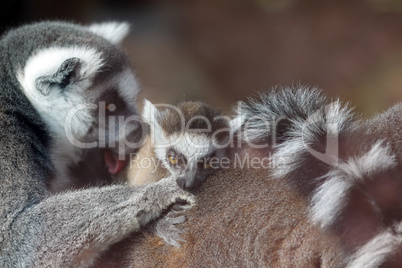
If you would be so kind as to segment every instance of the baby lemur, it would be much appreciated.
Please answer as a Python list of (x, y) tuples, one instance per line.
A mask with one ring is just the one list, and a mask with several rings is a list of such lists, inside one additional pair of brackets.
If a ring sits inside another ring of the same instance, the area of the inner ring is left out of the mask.
[(220, 167), (221, 160), (225, 153), (225, 144), (228, 140), (229, 128), (228, 118), (222, 116), (220, 112), (205, 103), (189, 101), (179, 103), (176, 106), (166, 105), (158, 109), (149, 101), (145, 99), (142, 115), (144, 122), (148, 124), (149, 128), (149, 135), (143, 147), (136, 153), (132, 159), (130, 168), (123, 172), (123, 176), (127, 177), (130, 185), (142, 185), (157, 181), (167, 176), (172, 175), (177, 178), (178, 184), (182, 187), (189, 190), (194, 189), (207, 179), (208, 175)]

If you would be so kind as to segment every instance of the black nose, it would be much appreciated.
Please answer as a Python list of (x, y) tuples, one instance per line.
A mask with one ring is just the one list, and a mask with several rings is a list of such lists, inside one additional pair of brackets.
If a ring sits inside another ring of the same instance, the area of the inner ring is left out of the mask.
[(181, 177), (177, 178), (176, 182), (178, 183), (179, 187), (180, 187), (185, 190), (194, 190), (198, 188), (202, 183), (206, 181), (207, 177), (207, 175), (205, 174), (201, 174), (197, 173), (195, 176), (185, 177)]
[(179, 186), (180, 187), (185, 190), (187, 190), (186, 183), (186, 178), (184, 177), (180, 177), (176, 179), (176, 181)]

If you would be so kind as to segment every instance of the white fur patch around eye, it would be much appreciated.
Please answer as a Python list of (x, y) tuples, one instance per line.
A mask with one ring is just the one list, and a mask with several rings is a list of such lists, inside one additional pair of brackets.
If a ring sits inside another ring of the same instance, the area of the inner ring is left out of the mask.
[(130, 28), (129, 24), (125, 22), (106, 22), (102, 23), (98, 23), (88, 26), (88, 29), (95, 34), (101, 36), (112, 43), (113, 44), (117, 44), (119, 43), (128, 35)]
[[(402, 245), (402, 238), (400, 230), (396, 234), (394, 230), (388, 230), (383, 232), (376, 236), (359, 249), (350, 259), (346, 267), (349, 268), (371, 268), (380, 267), (395, 251), (398, 247)], [(395, 229), (400, 229), (401, 223), (399, 223), (399, 227)]]
[[(198, 160), (212, 152), (216, 149), (213, 142), (210, 138), (200, 135), (188, 133), (184, 132), (186, 133), (180, 134), (174, 134), (166, 138), (162, 133), (163, 137), (156, 137), (155, 140), (154, 149), (157, 156), (160, 160), (165, 161), (167, 150), (167, 148), (173, 147), (176, 150), (182, 154), (188, 159)], [(192, 163), (195, 161), (189, 161)], [(154, 134), (157, 135), (157, 133)]]
[(211, 138), (201, 135), (194, 134), (185, 132), (183, 135), (177, 134), (168, 137), (169, 142), (171, 143), (176, 150), (186, 156), (187, 159), (199, 159), (207, 155), (216, 149)]
[(392, 168), (397, 164), (394, 156), (388, 146), (383, 146), (383, 142), (379, 141), (366, 153), (359, 157), (354, 157), (349, 159), (345, 162), (340, 163), (337, 168), (328, 172), (327, 174), (317, 179), (318, 180), (326, 180), (315, 192), (311, 201), (311, 217), (314, 223), (318, 224), (323, 228), (330, 225), (338, 218), (344, 207), (347, 200), (347, 196), (350, 189), (356, 181), (363, 181), (369, 177)]

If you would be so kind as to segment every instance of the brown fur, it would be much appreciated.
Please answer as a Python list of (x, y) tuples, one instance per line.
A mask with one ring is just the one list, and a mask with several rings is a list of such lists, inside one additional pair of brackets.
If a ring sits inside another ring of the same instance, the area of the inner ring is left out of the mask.
[[(192, 130), (201, 131), (203, 135), (210, 137), (215, 133), (219, 143), (223, 143), (223, 139), (227, 138), (229, 127), (228, 122), (226, 118), (218, 118), (222, 115), (218, 110), (202, 102), (188, 101), (177, 103), (176, 107), (181, 111), (182, 118), (174, 109), (163, 109), (158, 119), (166, 137), (180, 131)], [(147, 138), (144, 144), (135, 155), (130, 165), (128, 166), (118, 174), (118, 181), (127, 181), (129, 185), (138, 186), (158, 181), (170, 175), (169, 170), (165, 168), (156, 156), (152, 143), (153, 138), (151, 133)], [(182, 119), (184, 119), (184, 123), (187, 128), (185, 129), (182, 128)], [(142, 166), (140, 161), (146, 161)], [(200, 120), (198, 117), (204, 117)], [(152, 162), (149, 166), (146, 164)]]
[(312, 226), (308, 218), (307, 204), (304, 199), (288, 186), (285, 180), (271, 179), (266, 169), (233, 169), (219, 170), (205, 183), (197, 193), (197, 203), (195, 207), (183, 213), (187, 218), (187, 222), (180, 226), (187, 231), (182, 237), (185, 241), (179, 249), (165, 244), (150, 231), (139, 234), (134, 234), (125, 241), (116, 245), (99, 260), (96, 267), (340, 267), (344, 265), (342, 252), (338, 240)]
[[(359, 156), (381, 140), (391, 148), (396, 157), (397, 165), (393, 168), (376, 173), (359, 180), (349, 192), (340, 216), (324, 230), (312, 224), (309, 218), (309, 203), (312, 195), (319, 185), (316, 179), (328, 172), (328, 168), (310, 157), (303, 156), (303, 161), (299, 168), (284, 178), (272, 179), (267, 169), (224, 169), (212, 175), (196, 194), (198, 200), (195, 207), (182, 213), (187, 217), (187, 222), (182, 225), (187, 230), (183, 237), (184, 241), (179, 249), (166, 245), (149, 230), (139, 234), (134, 234), (123, 242), (115, 245), (100, 259), (97, 267), (296, 267), (345, 267), (347, 261), (363, 246), (369, 241), (386, 230), (392, 233), (396, 248), (386, 256), (380, 267), (400, 267), (402, 263), (401, 244), (402, 231), (394, 229), (393, 225), (401, 223), (402, 185), (400, 180), (402, 152), (401, 138), (402, 114), (402, 103), (366, 122), (349, 122), (357, 127), (340, 136), (340, 157), (345, 160)], [(247, 150), (240, 153), (249, 153), (253, 156), (262, 157), (268, 155), (269, 149), (257, 151)], [(373, 252), (369, 252), (365, 257), (369, 259)]]
[[(179, 102), (176, 106), (181, 112), (181, 116), (174, 110), (170, 109), (166, 109), (162, 115), (160, 119), (160, 123), (162, 128), (168, 135), (179, 132), (183, 131), (182, 126), (182, 119), (189, 130), (205, 130), (201, 132), (205, 135), (211, 136), (219, 130), (224, 129), (228, 130), (227, 120), (218, 117), (221, 116), (221, 113), (213, 107), (202, 102), (187, 101), (185, 102)], [(202, 116), (209, 121), (211, 129), (208, 130), (209, 125), (205, 120), (201, 119), (194, 119), (194, 116)]]
[(151, 138), (147, 138), (146, 142), (136, 154), (131, 164), (121, 171), (118, 177), (127, 179), (129, 185), (138, 186), (147, 184), (158, 181), (161, 179), (166, 177), (170, 174), (168, 170), (162, 166), (160, 162), (154, 162), (159, 164), (156, 166), (152, 163), (148, 166), (140, 166), (141, 159), (146, 159), (150, 161), (152, 159), (155, 161), (159, 160), (155, 155), (154, 150), (151, 144)]

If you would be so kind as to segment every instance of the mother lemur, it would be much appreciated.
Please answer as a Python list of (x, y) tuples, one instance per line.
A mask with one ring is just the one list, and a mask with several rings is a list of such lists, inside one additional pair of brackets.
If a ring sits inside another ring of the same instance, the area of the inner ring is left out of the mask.
[[(138, 84), (126, 58), (117, 45), (128, 32), (127, 24), (113, 23), (96, 24), (88, 27), (59, 22), (42, 22), (21, 27), (7, 32), (0, 41), (0, 147), (0, 267), (84, 267), (90, 265), (99, 254), (113, 244), (160, 215), (162, 211), (180, 199), (192, 203), (192, 196), (178, 186), (174, 178), (170, 177), (151, 185), (137, 188), (120, 185), (96, 187), (99, 181), (107, 180), (122, 169), (126, 157), (141, 139), (142, 130), (134, 103), (138, 90)], [(81, 181), (95, 185), (86, 189), (68, 190)]]

